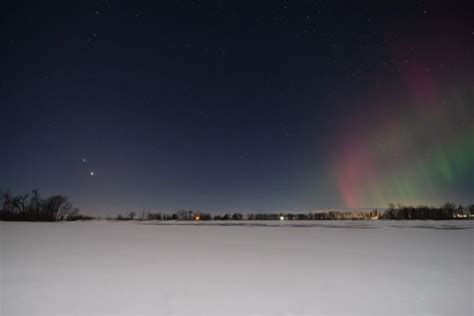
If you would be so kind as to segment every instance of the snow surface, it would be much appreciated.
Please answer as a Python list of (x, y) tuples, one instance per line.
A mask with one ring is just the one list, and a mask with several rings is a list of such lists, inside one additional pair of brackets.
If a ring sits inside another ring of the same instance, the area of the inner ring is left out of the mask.
[(97, 221), (69, 223), (0, 223), (0, 315), (293, 315), (474, 315), (473, 298), (474, 270), (473, 245), (474, 221), (416, 221), (406, 222), (376, 221), (370, 222), (348, 221), (290, 222), (200, 223), (116, 222)]

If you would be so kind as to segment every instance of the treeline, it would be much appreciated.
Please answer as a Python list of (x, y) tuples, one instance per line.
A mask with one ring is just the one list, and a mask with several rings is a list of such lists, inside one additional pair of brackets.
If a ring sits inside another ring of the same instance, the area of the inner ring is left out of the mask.
[(152, 212), (142, 213), (142, 216), (136, 218), (136, 213), (132, 212), (125, 216), (119, 214), (117, 217), (108, 219), (123, 220), (145, 220), (168, 221), (225, 221), (248, 220), (263, 220), (267, 221), (272, 220), (366, 220), (377, 219), (381, 216), (381, 212), (377, 210), (366, 212), (359, 211), (347, 212), (339, 212), (335, 211), (323, 212), (295, 213), (238, 213), (216, 214), (211, 214), (204, 212), (197, 212), (181, 210), (172, 214), (157, 212)]
[(108, 219), (123, 220), (144, 220), (167, 221), (210, 221), (261, 220), (269, 221), (276, 220), (380, 220), (441, 220), (464, 219), (474, 219), (474, 205), (470, 205), (466, 207), (450, 203), (446, 203), (440, 207), (416, 206), (408, 206), (389, 204), (388, 210), (382, 211), (375, 209), (371, 211), (347, 211), (343, 212), (337, 211), (298, 213), (244, 213), (212, 214), (205, 212), (197, 212), (181, 210), (172, 214), (159, 212), (142, 212), (141, 216), (137, 217), (134, 211), (125, 216), (119, 215), (117, 217)]
[(94, 218), (92, 217), (80, 214), (79, 209), (74, 207), (67, 197), (60, 195), (55, 195), (50, 197), (42, 198), (36, 189), (30, 194), (23, 194), (15, 195), (8, 191), (0, 194), (0, 220), (13, 221), (62, 221), (89, 220)]
[[(184, 221), (228, 221), (251, 220), (256, 221), (263, 220), (267, 221), (278, 220), (395, 220), (441, 220), (464, 219), (474, 219), (474, 204), (465, 207), (451, 203), (446, 203), (440, 207), (418, 206), (409, 206), (389, 204), (388, 208), (384, 211), (373, 210), (369, 211), (351, 211), (341, 212), (337, 211), (296, 213), (242, 213), (212, 214), (205, 212), (199, 212), (180, 210), (174, 213), (150, 212), (142, 212), (139, 217), (135, 212), (131, 212), (124, 216), (120, 214), (115, 217), (107, 217), (107, 219), (124, 220)], [(91, 220), (95, 217), (79, 214), (79, 209), (72, 206), (71, 202), (63, 195), (56, 195), (46, 198), (42, 198), (36, 189), (30, 194), (13, 194), (8, 191), (0, 194), (0, 220), (21, 221), (60, 221)]]
[(400, 205), (389, 204), (389, 208), (383, 213), (382, 218), (392, 220), (423, 220), (427, 219), (436, 220), (465, 219), (474, 219), (474, 204), (465, 207), (461, 205), (456, 206), (454, 203), (446, 203), (440, 207), (416, 206), (417, 207)]

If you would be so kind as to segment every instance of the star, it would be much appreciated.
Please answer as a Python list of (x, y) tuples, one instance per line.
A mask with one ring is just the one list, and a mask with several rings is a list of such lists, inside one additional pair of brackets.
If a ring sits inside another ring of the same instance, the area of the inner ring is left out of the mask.
[(82, 162), (85, 162), (83, 163), (87, 162), (87, 159), (86, 158), (82, 158)]
[(94, 170), (93, 172), (92, 170), (89, 174), (91, 175), (89, 176), (94, 176), (95, 174)]

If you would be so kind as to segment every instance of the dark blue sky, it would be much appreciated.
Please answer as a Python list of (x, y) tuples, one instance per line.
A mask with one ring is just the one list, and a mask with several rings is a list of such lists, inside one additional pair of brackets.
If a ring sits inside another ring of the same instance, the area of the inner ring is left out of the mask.
[[(384, 207), (389, 202), (425, 203), (432, 204), (447, 200), (464, 203), (473, 202), (474, 146), (470, 141), (473, 93), (473, 10), (469, 2), (436, 4), (426, 1), (376, 1), (363, 3), (336, 1), (116, 1), (67, 1), (15, 2), (2, 5), (2, 59), (0, 132), (2, 136), (0, 163), (0, 188), (23, 192), (37, 188), (46, 195), (60, 193), (66, 195), (85, 212), (103, 214), (129, 211), (190, 209), (197, 210), (307, 210), (315, 208)], [(441, 114), (423, 118), (421, 124), (428, 132), (419, 131), (420, 109)], [(422, 165), (428, 169), (414, 176), (412, 171)], [(428, 127), (441, 126), (435, 133)]]

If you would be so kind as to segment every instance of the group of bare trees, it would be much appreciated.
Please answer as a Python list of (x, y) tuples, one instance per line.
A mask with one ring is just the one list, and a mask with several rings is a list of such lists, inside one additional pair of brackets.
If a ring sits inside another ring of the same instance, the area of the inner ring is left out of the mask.
[[(197, 212), (181, 210), (171, 214), (158, 212), (154, 213), (143, 213), (137, 218), (135, 212), (130, 212), (127, 216), (118, 215), (115, 220), (150, 220), (167, 221), (171, 220), (184, 221), (207, 221), (216, 220), (220, 221), (237, 220), (365, 220), (376, 219), (399, 220), (426, 219), (439, 220), (462, 219), (474, 219), (474, 205), (464, 206), (447, 203), (439, 207), (417, 206), (407, 206), (390, 204), (388, 208), (383, 212), (376, 210), (367, 212), (361, 211), (339, 212), (335, 211), (321, 212), (297, 213), (248, 213), (216, 214), (212, 215), (205, 212)], [(46, 221), (79, 220), (94, 219), (92, 217), (79, 214), (78, 208), (74, 208), (67, 198), (62, 195), (56, 195), (46, 198), (42, 198), (36, 189), (30, 194), (13, 194), (7, 191), (0, 194), (0, 220)]]
[(359, 211), (355, 212), (335, 212), (337, 211), (323, 212), (297, 213), (249, 213), (245, 214), (241, 213), (214, 214), (210, 214), (206, 212), (197, 212), (181, 210), (174, 213), (148, 212), (136, 219), (134, 211), (126, 216), (119, 215), (114, 219), (119, 220), (144, 220), (167, 221), (229, 221), (252, 220), (325, 220), (342, 220), (346, 219), (359, 220), (365, 220), (378, 218), (382, 213), (376, 210), (368, 212), (363, 212)]
[(439, 220), (462, 219), (474, 219), (474, 204), (466, 207), (456, 206), (451, 203), (447, 203), (440, 207), (414, 206), (405, 206), (399, 205), (396, 207), (392, 204), (384, 211), (380, 211), (376, 209), (369, 211), (332, 211), (320, 212), (298, 213), (241, 213), (211, 214), (204, 212), (197, 212), (181, 210), (174, 213), (149, 212), (136, 219), (134, 211), (126, 216), (120, 215), (114, 219), (121, 220), (135, 220), (178, 221), (208, 221), (265, 220), (368, 220), (376, 220), (380, 219), (395, 220), (426, 219)]
[[(134, 220), (132, 219), (143, 220), (170, 221), (170, 220), (185, 221), (229, 221), (252, 220), (325, 220), (346, 220), (350, 219), (355, 220), (365, 220), (374, 219), (381, 215), (380, 211), (375, 210), (368, 212), (357, 211), (351, 212), (339, 212), (335, 211), (325, 212), (291, 213), (237, 213), (215, 214), (210, 214), (206, 212), (197, 212), (181, 210), (174, 213), (148, 212), (141, 217), (135, 219), (133, 212), (126, 216), (119, 215), (114, 219), (119, 220)], [(133, 217), (129, 215), (133, 213)]]
[(0, 220), (23, 221), (53, 221), (70, 220), (91, 219), (91, 217), (79, 214), (79, 208), (74, 208), (67, 198), (62, 195), (55, 195), (50, 197), (42, 198), (36, 189), (30, 194), (20, 194), (16, 195), (8, 191), (1, 193), (0, 198)]
[(388, 209), (383, 214), (383, 219), (400, 220), (409, 220), (416, 219), (421, 220), (426, 219), (439, 220), (462, 219), (474, 219), (474, 204), (465, 207), (461, 205), (456, 206), (454, 203), (446, 203), (440, 207), (416, 206), (407, 206), (390, 204)]

